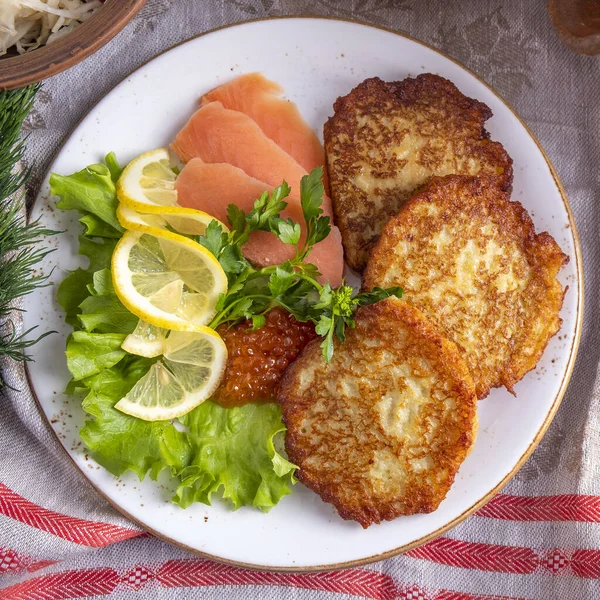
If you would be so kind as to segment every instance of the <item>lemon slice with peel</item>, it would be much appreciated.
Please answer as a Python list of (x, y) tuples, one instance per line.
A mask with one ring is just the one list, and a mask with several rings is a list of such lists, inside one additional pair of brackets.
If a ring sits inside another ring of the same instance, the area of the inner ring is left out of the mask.
[(121, 346), (123, 350), (132, 354), (149, 358), (153, 358), (162, 355), (165, 349), (165, 344), (167, 336), (169, 330), (153, 325), (140, 319), (134, 331), (126, 337)]
[(198, 331), (209, 322), (216, 312), (216, 305), (220, 295), (227, 291), (227, 278), (220, 264), (208, 250), (199, 244), (183, 236), (153, 228), (142, 228), (126, 232), (117, 244), (112, 257), (112, 279), (118, 297), (126, 308), (141, 319), (157, 327), (178, 331)]
[(218, 387), (224, 371), (227, 360), (227, 349), (221, 337), (212, 329), (205, 328), (197, 332), (171, 332), (165, 343), (163, 357), (151, 366), (149, 370), (115, 406), (120, 411), (146, 421), (167, 420), (182, 416), (210, 397)]
[(123, 204), (119, 204), (116, 212), (119, 222), (125, 229), (134, 230), (144, 227), (152, 227), (185, 235), (204, 235), (207, 227), (211, 221), (216, 220), (224, 232), (229, 232), (228, 228), (222, 223), (210, 215), (202, 211), (174, 206), (156, 207), (151, 207), (135, 210)]
[(169, 206), (177, 204), (177, 192), (175, 188), (176, 175), (171, 168), (169, 152), (165, 147), (144, 153), (130, 162), (123, 171), (116, 185), (117, 196), (120, 202), (134, 209), (143, 209), (143, 207)]

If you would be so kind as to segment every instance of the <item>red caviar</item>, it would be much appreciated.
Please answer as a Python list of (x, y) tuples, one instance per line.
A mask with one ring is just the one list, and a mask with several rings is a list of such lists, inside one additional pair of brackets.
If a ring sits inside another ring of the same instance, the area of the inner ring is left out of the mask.
[(252, 322), (246, 321), (229, 328), (226, 324), (219, 326), (217, 330), (227, 346), (228, 358), (223, 380), (212, 399), (223, 406), (237, 406), (256, 401), (274, 401), (277, 385), (288, 365), (295, 360), (308, 342), (317, 337), (313, 322), (303, 323), (298, 321), (289, 313), (281, 309), (272, 309), (266, 316), (266, 322), (264, 326), (252, 332)]

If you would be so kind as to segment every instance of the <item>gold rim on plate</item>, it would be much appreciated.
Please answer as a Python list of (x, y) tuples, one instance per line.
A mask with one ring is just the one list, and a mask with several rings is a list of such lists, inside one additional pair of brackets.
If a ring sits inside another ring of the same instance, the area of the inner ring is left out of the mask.
[[(146, 61), (128, 74), (105, 94), (110, 93), (115, 87), (156, 58), (188, 42), (219, 31), (246, 24), (266, 21), (288, 19), (315, 19), (346, 22), (376, 29), (397, 35), (432, 50), (463, 69), (471, 75), (497, 97), (519, 121), (538, 148), (545, 160), (562, 199), (568, 218), (574, 244), (577, 279), (578, 302), (574, 337), (570, 348), (567, 366), (557, 394), (544, 421), (528, 447), (508, 474), (491, 490), (460, 515), (448, 523), (432, 532), (414, 541), (392, 550), (365, 558), (332, 564), (303, 567), (272, 567), (231, 560), (205, 553), (170, 538), (156, 531), (130, 514), (105, 495), (89, 478), (65, 448), (43, 409), (33, 387), (29, 369), (25, 363), (26, 376), (32, 394), (48, 428), (72, 463), (99, 494), (115, 509), (140, 527), (154, 536), (202, 557), (225, 564), (242, 568), (276, 572), (312, 572), (341, 569), (360, 566), (387, 559), (422, 545), (452, 529), (492, 499), (517, 473), (538, 445), (553, 419), (562, 401), (572, 374), (581, 336), (584, 298), (583, 293), (584, 281), (581, 245), (574, 218), (566, 193), (558, 175), (548, 156), (534, 134), (515, 110), (489, 85), (471, 70), (438, 49), (409, 35), (389, 28), (355, 20), (343, 18), (305, 15), (292, 15), (261, 18), (220, 26), (187, 39), (172, 46)], [(73, 129), (73, 132), (94, 109), (102, 98), (79, 120)], [(57, 156), (70, 138), (72, 133), (62, 143), (56, 152)]]

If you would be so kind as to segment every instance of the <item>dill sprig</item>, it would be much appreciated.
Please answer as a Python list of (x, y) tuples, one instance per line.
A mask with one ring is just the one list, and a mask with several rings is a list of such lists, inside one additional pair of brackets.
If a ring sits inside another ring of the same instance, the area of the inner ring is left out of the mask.
[[(35, 327), (19, 334), (10, 316), (13, 310), (20, 310), (14, 306), (16, 300), (46, 283), (47, 276), (35, 275), (35, 268), (50, 251), (37, 247), (43, 236), (57, 233), (43, 227), (38, 220), (28, 223), (23, 210), (25, 199), (24, 187), (30, 176), (30, 169), (23, 169), (20, 164), (24, 154), (25, 142), (20, 135), (23, 122), (31, 110), (39, 84), (16, 90), (0, 92), (0, 357), (5, 356), (17, 361), (31, 360), (25, 350), (50, 333), (46, 333), (33, 340), (26, 339)], [(0, 376), (0, 388), (5, 383)]]

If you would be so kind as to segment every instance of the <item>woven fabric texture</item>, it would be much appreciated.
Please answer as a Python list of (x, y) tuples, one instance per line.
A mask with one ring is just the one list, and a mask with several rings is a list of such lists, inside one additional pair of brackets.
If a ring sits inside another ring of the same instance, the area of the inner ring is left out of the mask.
[(444, 536), (402, 556), (361, 568), (318, 574), (278, 574), (247, 571), (206, 561), (144, 533), (109, 506), (74, 468), (39, 416), (21, 367), (2, 362), (3, 373), (14, 390), (0, 395), (0, 599), (56, 599), (106, 596), (126, 600), (139, 598), (316, 599), (362, 598), (420, 600), (510, 598), (577, 600), (600, 597), (600, 319), (600, 58), (577, 56), (561, 44), (552, 28), (544, 0), (431, 0), (427, 2), (404, 0), (152, 0), (117, 37), (87, 61), (47, 81), (24, 125), (28, 138), (27, 160), (36, 165), (30, 197), (62, 142), (95, 103), (130, 72), (169, 46), (215, 27), (259, 17), (302, 14), (352, 18), (396, 29), (433, 45), (469, 67), (508, 100), (535, 133), (557, 169), (568, 194), (580, 234), (584, 260), (586, 312), (579, 355), (568, 391), (555, 419), (539, 447), (510, 484), (483, 509)]

